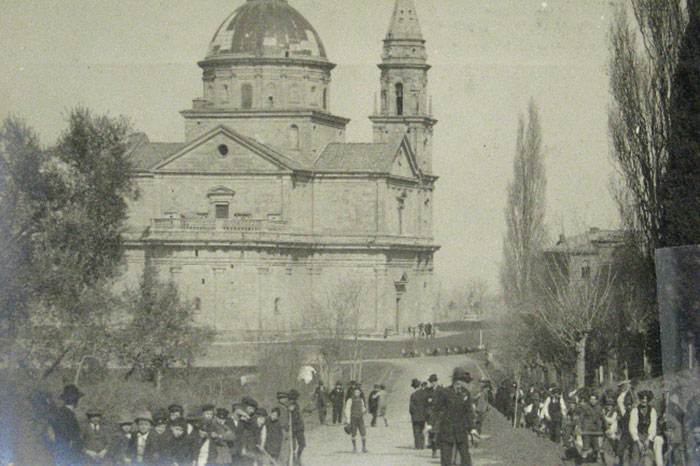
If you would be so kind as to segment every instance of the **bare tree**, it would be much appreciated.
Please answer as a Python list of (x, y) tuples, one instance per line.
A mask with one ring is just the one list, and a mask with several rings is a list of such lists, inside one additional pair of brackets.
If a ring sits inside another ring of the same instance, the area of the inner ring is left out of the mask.
[(632, 9), (643, 47), (639, 50), (639, 40), (634, 28), (630, 25), (626, 8), (618, 8), (610, 32), (610, 83), (613, 101), (609, 111), (609, 130), (612, 146), (611, 156), (616, 167), (618, 176), (616, 195), (626, 229), (637, 234), (632, 239), (643, 254), (650, 260), (658, 243), (658, 234), (662, 212), (659, 198), (661, 182), (668, 160), (672, 90), (672, 83), (687, 19), (683, 0), (631, 0)]
[(336, 285), (327, 288), (326, 293), (315, 297), (308, 324), (319, 332), (320, 340), (319, 350), (320, 356), (320, 376), (326, 383), (330, 383), (338, 370), (341, 361), (348, 358), (350, 350), (352, 352), (353, 368), (353, 377), (361, 373), (360, 350), (359, 338), (363, 299), (366, 294), (366, 287), (363, 281), (355, 277), (347, 276), (339, 279)]
[(585, 386), (586, 346), (592, 333), (599, 331), (611, 317), (610, 308), (610, 298), (614, 278), (610, 267), (602, 267), (595, 277), (576, 279), (569, 273), (569, 262), (566, 257), (556, 256), (546, 261), (546, 271), (541, 288), (546, 299), (534, 308), (535, 314), (549, 334), (567, 350), (575, 355), (575, 371), (577, 388)]
[(543, 157), (541, 131), (537, 107), (532, 99), (528, 106), (527, 123), (522, 115), (519, 120), (514, 166), (514, 180), (509, 184), (506, 211), (506, 235), (504, 239), (504, 261), (501, 273), (501, 280), (507, 305), (521, 312), (527, 312), (532, 300), (532, 279), (535, 259), (541, 250), (546, 239), (544, 223), (545, 209), (546, 181)]

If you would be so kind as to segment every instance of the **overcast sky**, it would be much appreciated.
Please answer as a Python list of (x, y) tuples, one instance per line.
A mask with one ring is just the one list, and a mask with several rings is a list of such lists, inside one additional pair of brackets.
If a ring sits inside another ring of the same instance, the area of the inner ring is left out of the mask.
[[(608, 57), (607, 36), (613, 8), (611, 0), (415, 0), (431, 64), (429, 84), (436, 119), (434, 169), (439, 177), (435, 195), (435, 238), (442, 246), (436, 257), (436, 274), (447, 286), (474, 277), (484, 278), (496, 288), (501, 258), (506, 184), (511, 177), (518, 114), (524, 112), (531, 96), (539, 106), (546, 154), (548, 217), (552, 239), (562, 231), (571, 234), (584, 227), (616, 227), (618, 218), (608, 188), (612, 167), (609, 161), (606, 108), (610, 100), (606, 70)], [(153, 141), (183, 141), (184, 126), (179, 111), (191, 107), (191, 100), (201, 95), (201, 71), (197, 65), (219, 24), (245, 0), (4, 0), (0, 31), (0, 118), (12, 112), (25, 117), (49, 143), (64, 126), (66, 110), (79, 103), (101, 112), (130, 117), (138, 130), (145, 131)], [(348, 141), (371, 141), (371, 127), (367, 117), (372, 112), (374, 95), (378, 91), (380, 53), (393, 8), (394, 0), (289, 0), (318, 30), (331, 61), (339, 65), (333, 72), (331, 112), (353, 119), (348, 128)]]

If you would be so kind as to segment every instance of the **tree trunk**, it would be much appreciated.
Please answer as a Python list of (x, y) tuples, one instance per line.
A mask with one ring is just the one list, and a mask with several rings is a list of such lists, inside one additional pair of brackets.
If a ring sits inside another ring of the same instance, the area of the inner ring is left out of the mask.
[(77, 386), (79, 385), (79, 381), (81, 373), (86, 357), (82, 357), (77, 365), (74, 377), (73, 384)]
[(162, 371), (159, 367), (158, 369), (156, 369), (155, 381), (156, 385), (156, 391), (159, 392), (161, 391), (162, 380), (163, 376)]
[(585, 387), (586, 365), (586, 344), (588, 336), (587, 334), (583, 334), (581, 338), (576, 342), (576, 362), (575, 366), (576, 382), (576, 387), (579, 389)]

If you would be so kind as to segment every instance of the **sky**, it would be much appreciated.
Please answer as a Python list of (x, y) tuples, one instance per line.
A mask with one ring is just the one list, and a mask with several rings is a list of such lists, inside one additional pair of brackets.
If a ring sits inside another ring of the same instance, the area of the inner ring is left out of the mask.
[[(511, 178), (518, 118), (532, 97), (539, 108), (547, 174), (547, 222), (551, 239), (592, 227), (609, 228), (618, 226), (617, 212), (608, 187), (613, 168), (608, 154), (607, 111), (609, 103), (607, 38), (615, 0), (415, 0), (430, 62), (429, 85), (436, 125), (434, 140), (434, 172), (439, 176), (434, 201), (435, 239), (442, 247), (435, 257), (436, 279), (446, 287), (458, 286), (470, 279), (482, 279), (497, 291), (505, 225), (504, 214), (507, 184)], [(23, 116), (50, 144), (65, 126), (67, 111), (79, 103), (101, 113), (129, 116), (136, 129), (146, 132), (152, 141), (184, 141), (184, 123), (178, 111), (191, 108), (192, 100), (202, 94), (201, 70), (195, 63), (204, 58), (207, 46), (220, 23), (245, 0), (3, 0), (0, 35), (0, 119), (10, 114)], [(379, 86), (380, 49), (393, 11), (394, 0), (289, 0), (313, 25), (323, 40), (329, 59), (338, 65), (332, 74), (331, 112), (352, 119), (347, 132), (347, 142), (371, 142), (370, 115)]]

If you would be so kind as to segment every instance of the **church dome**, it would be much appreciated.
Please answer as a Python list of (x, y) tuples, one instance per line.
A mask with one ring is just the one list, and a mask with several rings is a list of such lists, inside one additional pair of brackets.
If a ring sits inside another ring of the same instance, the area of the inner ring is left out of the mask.
[(216, 58), (221, 56), (311, 59), (327, 60), (326, 53), (319, 35), (307, 20), (285, 0), (247, 0), (246, 3), (233, 12), (221, 25), (210, 43), (207, 58)]

